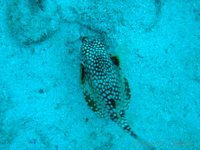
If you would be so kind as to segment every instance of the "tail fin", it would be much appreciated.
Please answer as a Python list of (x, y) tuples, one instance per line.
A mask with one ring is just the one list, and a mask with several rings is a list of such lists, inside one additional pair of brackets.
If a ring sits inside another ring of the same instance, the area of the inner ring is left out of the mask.
[(156, 150), (156, 148), (151, 144), (140, 137), (132, 130), (128, 123), (126, 119), (121, 116), (123, 118), (120, 118), (120, 119), (116, 117), (118, 115), (116, 115), (112, 118), (111, 118), (114, 122), (121, 126), (123, 129), (129, 133), (130, 133), (131, 136), (139, 142), (137, 143), (139, 143), (144, 146), (144, 149), (152, 150)]
[(156, 150), (156, 148), (150, 143), (146, 141), (140, 137), (133, 131), (132, 131), (131, 127), (127, 124), (122, 128), (125, 130), (129, 132), (131, 136), (135, 139), (142, 145), (146, 148), (144, 149), (152, 150)]
[(152, 150), (156, 150), (156, 148), (151, 144), (140, 137), (132, 131), (129, 131), (132, 137), (134, 137), (134, 139), (136, 139), (139, 143), (145, 147), (145, 149)]

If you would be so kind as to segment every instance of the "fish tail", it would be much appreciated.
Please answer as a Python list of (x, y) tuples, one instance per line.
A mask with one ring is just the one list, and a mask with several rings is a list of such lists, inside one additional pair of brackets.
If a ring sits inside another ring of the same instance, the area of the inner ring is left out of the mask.
[(135, 133), (134, 131), (130, 131), (131, 136), (135, 138), (133, 139), (136, 139), (139, 143), (145, 147), (145, 149), (150, 150), (155, 150), (157, 149), (153, 146), (154, 145), (146, 141), (140, 137), (136, 134)]
[(131, 127), (127, 124), (124, 126), (122, 126), (124, 130), (128, 131), (132, 137), (138, 141), (139, 143), (145, 147), (145, 149), (150, 150), (155, 150), (157, 149), (153, 146), (154, 145), (146, 141), (140, 137), (133, 131), (132, 131)]

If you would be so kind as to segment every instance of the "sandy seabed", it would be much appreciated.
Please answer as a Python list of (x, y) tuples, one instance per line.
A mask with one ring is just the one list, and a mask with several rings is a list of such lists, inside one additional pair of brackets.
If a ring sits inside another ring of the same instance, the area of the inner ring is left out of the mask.
[(121, 67), (129, 82), (132, 97), (130, 107), (126, 112), (128, 121), (135, 132), (140, 136), (158, 149), (167, 150), (199, 150), (200, 144), (200, 2), (196, 0), (175, 1), (165, 0), (146, 1), (138, 0), (134, 1), (106, 0), (98, 1), (92, 0), (70, 1), (52, 0), (9, 0), (5, 2), (0, 0), (0, 102), (0, 149), (7, 150), (137, 150), (144, 149), (144, 145), (136, 141), (116, 124), (108, 119), (102, 119), (89, 109), (85, 101), (82, 92), (80, 82), (80, 50), (82, 37), (90, 36), (103, 38), (109, 53), (113, 54), (117, 52), (121, 61)]

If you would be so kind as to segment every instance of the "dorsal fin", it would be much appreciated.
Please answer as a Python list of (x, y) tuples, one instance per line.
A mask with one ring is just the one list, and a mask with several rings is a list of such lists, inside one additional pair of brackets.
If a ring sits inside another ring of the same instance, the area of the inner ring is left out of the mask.
[(117, 56), (112, 56), (110, 57), (113, 63), (118, 67), (119, 67), (120, 63), (118, 56), (116, 55)]

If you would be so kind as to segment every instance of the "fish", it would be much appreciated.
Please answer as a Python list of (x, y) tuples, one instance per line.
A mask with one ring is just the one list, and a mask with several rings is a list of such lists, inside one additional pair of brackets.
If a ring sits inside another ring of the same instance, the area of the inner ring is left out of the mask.
[(154, 150), (154, 147), (150, 146), (147, 142), (142, 139), (133, 131), (128, 122), (126, 118), (126, 110), (129, 108), (131, 96), (131, 92), (128, 81), (120, 67), (120, 61), (117, 55), (112, 56), (108, 52), (106, 46), (102, 40), (98, 38), (95, 38), (91, 40), (87, 37), (82, 38), (81, 55), (81, 61), (80, 65), (81, 75), (81, 82), (83, 94), (86, 101), (89, 107), (96, 113), (103, 118), (109, 118), (121, 127), (126, 131), (133, 137), (144, 145), (145, 144), (149, 146), (149, 149)]

